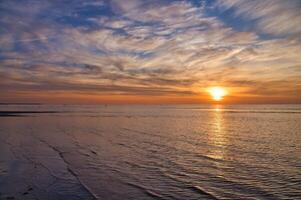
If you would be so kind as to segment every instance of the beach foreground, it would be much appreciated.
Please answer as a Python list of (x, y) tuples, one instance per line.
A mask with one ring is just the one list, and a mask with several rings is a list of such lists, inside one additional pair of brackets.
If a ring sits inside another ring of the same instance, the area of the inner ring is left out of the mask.
[(67, 199), (187, 199), (301, 199), (301, 122), (301, 105), (211, 106), (188, 105), (176, 106), (61, 106), (33, 105), (2, 105), (0, 117), (0, 199), (39, 199), (44, 200)]

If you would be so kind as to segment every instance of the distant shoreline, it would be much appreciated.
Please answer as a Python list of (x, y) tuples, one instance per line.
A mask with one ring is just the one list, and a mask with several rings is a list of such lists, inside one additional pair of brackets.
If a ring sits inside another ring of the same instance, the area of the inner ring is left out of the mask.
[(0, 105), (45, 105), (47, 104), (41, 103), (0, 103)]
[(24, 116), (28, 116), (25, 114), (43, 114), (58, 113), (62, 113), (58, 111), (0, 111), (0, 117), (13, 117)]

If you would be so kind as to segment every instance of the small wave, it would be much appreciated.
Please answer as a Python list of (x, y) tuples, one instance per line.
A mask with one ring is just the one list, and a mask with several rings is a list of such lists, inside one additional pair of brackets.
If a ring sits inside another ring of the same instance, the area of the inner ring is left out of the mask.
[[(218, 197), (217, 197), (213, 194), (203, 188), (199, 186), (190, 185), (189, 180), (190, 179), (189, 175), (185, 173), (179, 174), (177, 174), (177, 176), (171, 175), (173, 174), (164, 173), (164, 176), (168, 177), (182, 184), (182, 185), (186, 185), (186, 188), (192, 191), (205, 197), (208, 199), (218, 200)], [(179, 176), (179, 175), (183, 178), (176, 177)]]
[(160, 200), (164, 200), (165, 198), (161, 195), (145, 187), (146, 186), (139, 185), (135, 183), (127, 182), (126, 184), (130, 186), (134, 187), (140, 190), (148, 196), (152, 198), (158, 199)]
[(218, 200), (218, 198), (214, 195), (211, 193), (207, 191), (203, 188), (199, 186), (188, 186), (188, 189), (192, 189), (191, 190), (203, 195), (207, 196), (205, 197), (207, 198), (215, 200)]

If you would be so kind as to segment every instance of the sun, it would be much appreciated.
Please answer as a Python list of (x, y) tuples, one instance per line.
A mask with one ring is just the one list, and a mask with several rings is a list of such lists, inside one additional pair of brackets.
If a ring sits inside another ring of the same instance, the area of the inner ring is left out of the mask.
[(221, 101), (226, 94), (227, 96), (227, 92), (226, 89), (225, 89), (221, 87), (212, 87), (208, 89), (208, 91), (212, 97), (213, 99), (213, 100), (217, 101)]

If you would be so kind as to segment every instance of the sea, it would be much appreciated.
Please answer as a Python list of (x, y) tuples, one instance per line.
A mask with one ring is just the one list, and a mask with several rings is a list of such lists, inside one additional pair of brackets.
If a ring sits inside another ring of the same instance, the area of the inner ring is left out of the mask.
[(283, 199), (301, 199), (301, 105), (193, 105), (66, 105), (20, 104), (16, 105), (2, 104), (0, 108), (0, 199), (82, 200), (97, 199), (112, 200), (143, 199), (175, 200), (214, 199), (272, 200)]

